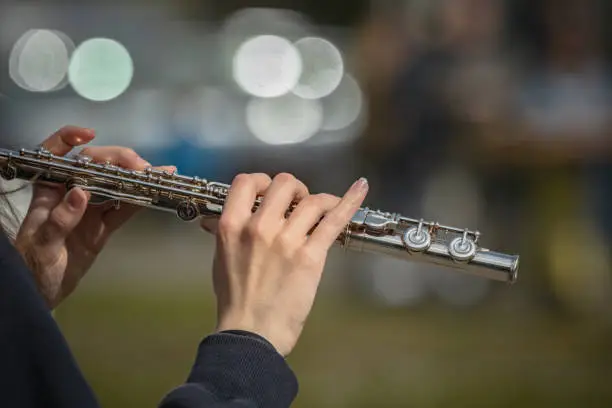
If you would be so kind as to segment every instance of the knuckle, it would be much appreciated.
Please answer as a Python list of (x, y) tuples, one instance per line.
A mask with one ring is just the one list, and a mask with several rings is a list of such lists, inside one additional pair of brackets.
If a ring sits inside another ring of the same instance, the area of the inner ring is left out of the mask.
[(304, 205), (308, 207), (313, 207), (322, 210), (325, 212), (329, 211), (335, 207), (339, 201), (339, 199), (332, 195), (324, 193), (310, 195), (303, 199)]
[(336, 205), (340, 200), (339, 198), (333, 195), (325, 193), (315, 194), (316, 198), (317, 197), (319, 205), (323, 206), (324, 207), (332, 207)]
[(236, 175), (233, 180), (233, 183), (245, 182), (245, 181), (249, 180), (250, 177), (249, 174), (245, 173), (240, 173)]
[(264, 173), (254, 173), (253, 175), (254, 177), (258, 177), (262, 179), (264, 181), (268, 182), (268, 183), (272, 181), (271, 177), (268, 174)]
[(348, 223), (349, 219), (348, 219), (341, 214), (336, 211), (333, 211), (328, 213), (325, 217), (328, 223), (332, 226), (337, 227), (335, 226), (340, 226), (345, 224)]
[(313, 207), (317, 208), (321, 207), (323, 203), (323, 199), (318, 195), (310, 195), (303, 199), (304, 205), (308, 207)]
[(131, 161), (139, 159), (140, 157), (136, 151), (131, 148), (122, 148), (120, 155), (128, 161)]
[(339, 197), (336, 196), (331, 194), (325, 193), (320, 193), (316, 195), (318, 196), (325, 201), (331, 201), (336, 202), (340, 200)]
[(301, 181), (296, 179), (298, 183), (298, 186), (302, 193), (306, 195), (309, 194), (309, 190), (305, 183), (304, 183)]
[(247, 231), (247, 235), (251, 238), (257, 240), (265, 240), (267, 237), (267, 231), (266, 224), (258, 218), (254, 218), (248, 225), (246, 229)]
[(64, 211), (58, 211), (56, 210), (51, 212), (47, 221), (38, 229), (36, 236), (36, 243), (39, 245), (44, 246), (49, 244), (55, 240), (58, 236), (66, 235), (70, 231), (72, 222), (70, 214)]
[(232, 182), (232, 186), (237, 187), (241, 187), (248, 184), (252, 183), (252, 179), (251, 176), (245, 173), (241, 173), (237, 175), (236, 175), (233, 180)]
[(282, 183), (292, 183), (296, 181), (297, 179), (292, 174), (288, 173), (278, 173), (274, 178), (275, 181)]
[(52, 211), (49, 217), (49, 223), (55, 230), (60, 231), (66, 231), (70, 229), (71, 221), (71, 215), (64, 211)]
[(240, 226), (230, 217), (225, 217), (221, 216), (219, 220), (218, 225), (218, 231), (221, 235), (226, 237), (238, 234), (240, 230)]

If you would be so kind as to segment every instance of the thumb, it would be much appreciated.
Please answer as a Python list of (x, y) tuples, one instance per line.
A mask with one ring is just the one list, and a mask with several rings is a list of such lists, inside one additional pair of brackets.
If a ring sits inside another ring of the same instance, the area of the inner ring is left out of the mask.
[[(45, 252), (48, 251), (54, 251), (59, 250), (65, 239), (74, 229), (80, 222), (87, 208), (88, 202), (87, 194), (81, 188), (71, 188), (64, 197), (64, 198), (50, 213), (48, 218), (40, 227), (34, 236), (34, 240), (37, 245), (45, 248)], [(52, 256), (52, 252), (48, 253)]]

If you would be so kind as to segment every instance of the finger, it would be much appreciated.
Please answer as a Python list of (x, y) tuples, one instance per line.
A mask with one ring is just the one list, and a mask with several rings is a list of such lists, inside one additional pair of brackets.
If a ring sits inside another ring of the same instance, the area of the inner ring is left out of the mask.
[(158, 166), (152, 168), (156, 170), (162, 171), (169, 172), (167, 173), (173, 174), (177, 173), (177, 167), (175, 166)]
[(83, 149), (80, 154), (91, 157), (93, 162), (100, 163), (108, 162), (119, 167), (134, 170), (142, 170), (152, 166), (132, 149), (118, 146), (105, 146), (103, 147), (88, 147)]
[(67, 126), (62, 128), (47, 138), (41, 145), (44, 148), (56, 155), (62, 156), (70, 152), (74, 147), (88, 143), (95, 138), (95, 134), (93, 130), (74, 126)]
[(286, 226), (283, 233), (298, 240), (302, 238), (306, 240), (306, 237), (317, 223), (321, 221), (322, 217), (337, 206), (340, 202), (340, 198), (329, 194), (318, 194), (308, 196), (301, 201), (293, 211), (287, 222)]
[[(45, 209), (49, 212), (60, 202), (67, 192), (66, 186), (62, 184), (49, 182), (50, 183), (42, 182), (37, 182), (33, 187), (33, 191), (31, 203), (28, 211), (37, 211), (41, 209)], [(89, 201), (91, 197), (91, 193), (87, 191), (83, 191)]]
[(287, 173), (281, 173), (275, 177), (270, 186), (265, 193), (260, 207), (255, 214), (264, 222), (284, 221), (286, 212), (287, 212), (292, 202), (299, 201), (308, 195), (308, 190), (306, 186), (292, 175)]
[(61, 201), (65, 194), (65, 189), (54, 188), (45, 186), (35, 185), (33, 191), (31, 203), (24, 218), (18, 233), (18, 238), (30, 240), (32, 236), (36, 234), (40, 227), (48, 218), (50, 213)]
[[(118, 210), (112, 209), (105, 212), (102, 220), (105, 225), (105, 234), (110, 234), (118, 229), (136, 214), (136, 213), (144, 208), (138, 205), (122, 204)], [(174, 166), (160, 166), (152, 168), (156, 170), (167, 171), (174, 174), (178, 169)]]
[(309, 239), (306, 245), (317, 251), (327, 251), (343, 231), (361, 205), (368, 191), (368, 184), (366, 178), (361, 178), (353, 184), (341, 200), (338, 205), (325, 216), (314, 230)]
[(231, 223), (237, 226), (243, 225), (252, 217), (252, 210), (257, 196), (264, 194), (269, 187), (272, 181), (268, 175), (261, 173), (253, 174), (241, 174), (236, 176), (230, 187), (228, 195), (225, 201), (220, 219), (221, 224)]
[(73, 188), (67, 192), (64, 198), (50, 213), (48, 218), (40, 227), (34, 237), (35, 244), (45, 248), (50, 251), (56, 251), (63, 244), (64, 240), (80, 222), (87, 208), (87, 196), (83, 190), (79, 188)]

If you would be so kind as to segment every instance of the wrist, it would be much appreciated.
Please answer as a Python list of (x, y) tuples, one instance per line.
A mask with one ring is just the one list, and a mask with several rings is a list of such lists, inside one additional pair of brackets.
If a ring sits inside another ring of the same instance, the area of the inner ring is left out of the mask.
[(264, 337), (258, 334), (251, 331), (239, 330), (225, 330), (221, 331), (218, 331), (214, 334), (225, 334), (236, 335), (256, 340), (268, 346), (276, 351), (276, 349), (274, 345)]
[(227, 320), (219, 323), (215, 330), (216, 333), (229, 332), (242, 333), (244, 334), (249, 333), (258, 337), (273, 347), (278, 353), (284, 357), (288, 356), (292, 349), (292, 346), (289, 346), (290, 342), (282, 340), (286, 337), (276, 333), (275, 333), (273, 329), (254, 324), (245, 319), (239, 319), (235, 320)]

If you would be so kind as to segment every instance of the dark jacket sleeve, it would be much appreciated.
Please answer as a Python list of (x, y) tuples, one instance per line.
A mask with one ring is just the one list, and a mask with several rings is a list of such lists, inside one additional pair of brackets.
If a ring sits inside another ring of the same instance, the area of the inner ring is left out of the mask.
[(290, 406), (298, 392), (298, 384), (295, 376), (284, 359), (266, 339), (252, 333), (240, 331), (227, 331), (212, 335), (204, 339), (199, 347), (195, 363), (186, 384), (175, 389), (165, 397), (159, 408), (284, 408)]
[(98, 408), (98, 403), (89, 385), (80, 371), (58, 326), (37, 290), (36, 285), (29, 270), (2, 230), (0, 230), (0, 407), (41, 408)]
[[(0, 229), (0, 407), (39, 408), (98, 408), (98, 403), (92, 390), (82, 374), (58, 326), (38, 292), (31, 273), (4, 233)], [(172, 391), (160, 405), (164, 408), (273, 408), (288, 407), (297, 393), (297, 381), (284, 359), (266, 340), (252, 333), (232, 331), (212, 335), (204, 339), (199, 347), (196, 360), (186, 384)]]

